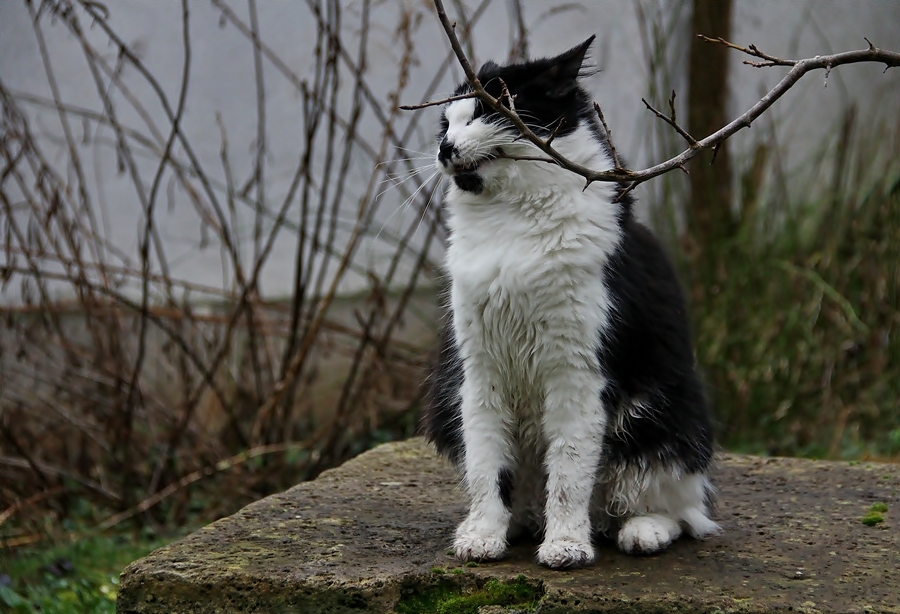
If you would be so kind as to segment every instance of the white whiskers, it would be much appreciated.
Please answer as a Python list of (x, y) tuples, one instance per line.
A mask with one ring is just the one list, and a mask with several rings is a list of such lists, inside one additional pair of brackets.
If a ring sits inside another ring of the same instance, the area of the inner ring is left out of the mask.
[[(376, 196), (376, 200), (391, 189), (399, 187), (411, 179), (429, 171), (433, 171), (428, 177), (421, 181), (412, 193), (395, 209), (381, 225), (374, 238), (376, 241), (398, 213), (406, 213), (429, 183), (433, 181), (435, 177), (441, 174), (436, 164), (432, 162), (405, 172), (396, 174), (387, 174), (384, 182), (392, 182), (385, 189)], [(418, 233), (418, 229), (427, 212), (441, 183), (437, 181), (422, 209), (422, 213), (413, 232), (413, 237)], [(433, 159), (433, 155), (426, 159)]]

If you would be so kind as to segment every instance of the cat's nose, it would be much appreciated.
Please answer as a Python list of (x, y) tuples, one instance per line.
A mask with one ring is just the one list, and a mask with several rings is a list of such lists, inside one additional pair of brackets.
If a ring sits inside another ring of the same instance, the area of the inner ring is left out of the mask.
[(454, 146), (445, 136), (439, 144), (439, 151), (438, 158), (440, 162), (446, 165), (450, 160), (452, 158)]

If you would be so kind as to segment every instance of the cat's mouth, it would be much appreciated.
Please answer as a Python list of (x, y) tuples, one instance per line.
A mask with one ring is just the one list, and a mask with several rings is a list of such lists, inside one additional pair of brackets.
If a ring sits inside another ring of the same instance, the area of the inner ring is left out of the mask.
[(454, 174), (476, 173), (482, 161), (486, 159), (482, 159), (471, 162), (467, 164), (460, 164), (458, 163), (453, 165), (453, 170)]
[(452, 170), (454, 175), (460, 175), (473, 174), (477, 172), (481, 166), (499, 157), (503, 156), (503, 152), (501, 148), (498, 147), (493, 150), (484, 156), (475, 160), (464, 163), (456, 163), (452, 165)]

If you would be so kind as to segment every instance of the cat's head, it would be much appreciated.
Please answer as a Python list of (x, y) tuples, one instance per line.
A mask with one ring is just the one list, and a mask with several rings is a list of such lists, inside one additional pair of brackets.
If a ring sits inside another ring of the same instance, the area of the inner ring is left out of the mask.
[[(502, 82), (506, 84), (517, 113), (537, 136), (546, 139), (556, 130), (553, 146), (558, 146), (590, 116), (590, 97), (577, 83), (586, 54), (595, 36), (591, 37), (581, 44), (557, 56), (501, 66), (489, 61), (476, 74), (487, 92), (499, 100), (502, 95)], [(439, 169), (453, 180), (460, 190), (478, 194), (491, 186), (515, 161), (502, 156), (546, 156), (519, 136), (519, 131), (505, 118), (474, 97), (450, 102), (444, 107), (438, 139), (437, 164)], [(457, 88), (455, 95), (464, 95), (472, 90), (465, 82)]]

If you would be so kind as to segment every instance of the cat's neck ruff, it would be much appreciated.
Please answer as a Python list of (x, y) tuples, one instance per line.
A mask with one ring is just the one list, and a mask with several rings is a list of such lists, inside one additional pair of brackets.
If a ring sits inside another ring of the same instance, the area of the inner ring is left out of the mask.
[[(550, 162), (504, 159), (490, 161), (491, 171), (485, 180), (483, 190), (478, 193), (462, 190), (451, 182), (447, 195), (451, 243), (464, 242), (469, 249), (510, 241), (517, 242), (530, 238), (544, 240), (545, 245), (589, 237), (584, 246), (594, 252), (598, 248), (608, 256), (619, 242), (621, 233), (622, 205), (616, 202), (616, 184), (596, 182), (585, 188), (585, 178)], [(554, 141), (553, 145), (562, 155), (579, 164), (599, 170), (611, 168), (613, 162), (589, 127), (581, 126), (572, 133)], [(544, 155), (528, 144), (515, 144), (503, 147), (509, 156), (527, 156)]]

